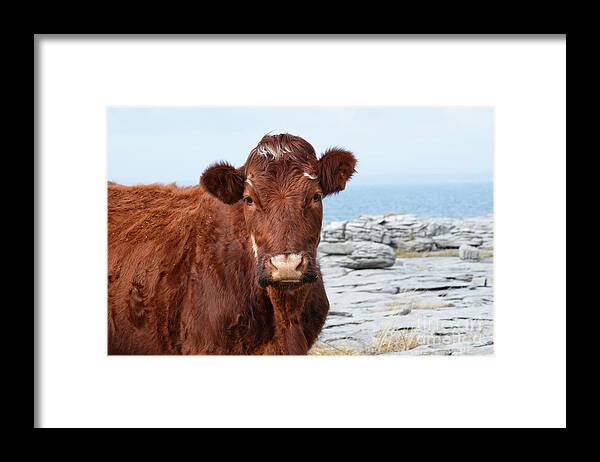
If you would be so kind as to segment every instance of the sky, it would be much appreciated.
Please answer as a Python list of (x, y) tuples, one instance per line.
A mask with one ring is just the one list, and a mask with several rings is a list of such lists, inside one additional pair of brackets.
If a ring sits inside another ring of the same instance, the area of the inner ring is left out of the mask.
[(358, 159), (357, 172), (352, 182), (356, 184), (411, 184), (491, 182), (493, 177), (493, 149), (494, 111), (492, 107), (265, 107), (166, 107), (156, 108), (110, 107), (108, 111), (108, 179), (122, 184), (171, 183), (182, 185), (197, 184), (204, 169), (215, 161), (225, 160), (236, 166), (242, 165), (250, 151), (266, 133), (288, 133), (300, 136), (312, 144), (318, 156), (331, 146), (340, 146), (352, 151)]

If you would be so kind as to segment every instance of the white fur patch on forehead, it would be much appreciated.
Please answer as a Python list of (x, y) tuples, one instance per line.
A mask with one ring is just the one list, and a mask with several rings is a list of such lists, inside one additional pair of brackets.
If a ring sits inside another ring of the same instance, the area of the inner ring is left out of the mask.
[(274, 160), (285, 154), (292, 152), (290, 148), (286, 144), (281, 144), (278, 149), (274, 149), (267, 145), (259, 145), (257, 149), (257, 154), (265, 158), (271, 158)]
[(263, 159), (269, 161), (277, 161), (281, 159), (303, 162), (311, 162), (317, 160), (316, 154), (313, 147), (305, 140), (297, 136), (294, 136), (287, 133), (277, 134), (269, 134), (263, 137), (256, 147), (251, 152), (248, 160), (257, 159)]
[(245, 182), (249, 184), (250, 186), (254, 187), (254, 186), (250, 179), (248, 178), (246, 178)]
[(312, 175), (307, 172), (305, 172), (304, 171), (303, 176), (307, 177), (312, 180), (316, 180), (317, 178), (317, 176)]

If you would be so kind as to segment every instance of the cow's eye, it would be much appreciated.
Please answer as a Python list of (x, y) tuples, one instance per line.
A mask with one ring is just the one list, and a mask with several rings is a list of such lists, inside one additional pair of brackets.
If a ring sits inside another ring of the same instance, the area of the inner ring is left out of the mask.
[(244, 203), (249, 206), (253, 204), (253, 201), (251, 197), (247, 196), (246, 195), (243, 199)]
[(313, 200), (316, 202), (317, 202), (321, 201), (322, 197), (322, 194), (321, 193), (317, 193), (313, 196)]

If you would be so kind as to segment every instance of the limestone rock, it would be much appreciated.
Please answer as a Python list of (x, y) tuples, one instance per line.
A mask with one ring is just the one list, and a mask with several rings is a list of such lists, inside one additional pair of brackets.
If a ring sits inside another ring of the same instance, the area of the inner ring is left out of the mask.
[(323, 251), (326, 255), (320, 259), (321, 263), (330, 264), (334, 263), (339, 266), (352, 269), (362, 269), (385, 268), (394, 265), (396, 259), (394, 249), (388, 245), (371, 242), (348, 242), (341, 246), (332, 248), (327, 245)]
[[(461, 260), (455, 257), (421, 257), (398, 260), (391, 266), (381, 269), (349, 269), (330, 262), (348, 259), (348, 255), (322, 254), (320, 261), (323, 278), (331, 310), (318, 340), (318, 344), (354, 348), (368, 354), (445, 355), (493, 355), (494, 314), (493, 305), (493, 257), (479, 261)], [(391, 340), (414, 340), (409, 350), (405, 351), (401, 348), (390, 351), (373, 351), (373, 347), (379, 345), (382, 333), (388, 333)]]
[(320, 241), (334, 243), (349, 241), (356, 242), (373, 242), (380, 243), (408, 251), (429, 251), (441, 249), (459, 249), (461, 245), (467, 245), (473, 247), (479, 247), (486, 250), (493, 250), (493, 220), (491, 216), (466, 219), (434, 218), (421, 219), (411, 214), (388, 213), (384, 215), (363, 215), (353, 220), (332, 222), (324, 227)]
[(411, 240), (393, 239), (392, 242), (394, 247), (405, 251), (414, 252), (419, 252), (435, 250), (438, 249), (433, 239), (425, 237), (420, 237)]
[(345, 228), (348, 221), (333, 221), (323, 227), (322, 234), (322, 241), (327, 242), (342, 242), (346, 240), (345, 235)]
[(321, 253), (328, 255), (347, 255), (352, 253), (355, 247), (355, 243), (349, 241), (347, 242), (321, 242), (317, 250)]
[(466, 245), (461, 245), (459, 249), (459, 258), (462, 260), (474, 261), (478, 261), (481, 259), (481, 255), (480, 250), (474, 247)]

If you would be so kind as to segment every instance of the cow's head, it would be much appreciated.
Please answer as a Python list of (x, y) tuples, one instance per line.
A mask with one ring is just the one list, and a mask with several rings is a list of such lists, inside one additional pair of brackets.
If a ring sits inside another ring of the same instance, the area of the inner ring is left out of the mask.
[(292, 290), (314, 281), (320, 276), (316, 261), (316, 253), (320, 238), (323, 214), (322, 197), (342, 191), (355, 171), (356, 160), (352, 153), (343, 149), (331, 148), (318, 159), (312, 146), (302, 138), (285, 134), (264, 137), (250, 153), (245, 164), (238, 169), (223, 161), (208, 168), (201, 177), (201, 183), (208, 192), (227, 204), (238, 204), (243, 210), (248, 236), (247, 244), (256, 261), (258, 283), (264, 287), (270, 286), (276, 290)]

